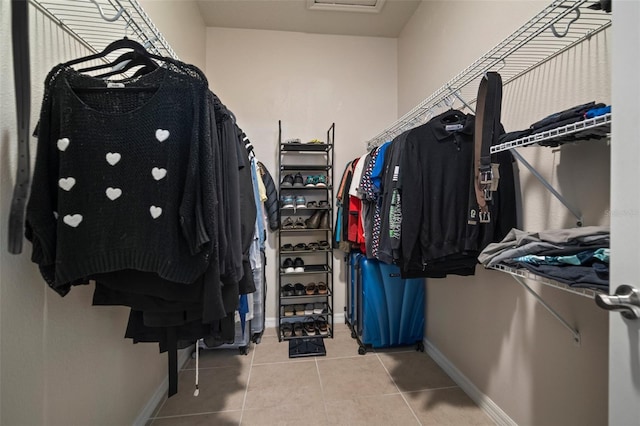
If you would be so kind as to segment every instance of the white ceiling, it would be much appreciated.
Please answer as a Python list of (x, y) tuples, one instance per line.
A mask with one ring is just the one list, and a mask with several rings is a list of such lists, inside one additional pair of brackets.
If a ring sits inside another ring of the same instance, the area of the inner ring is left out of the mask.
[(406, 23), (414, 12), (421, 0), (386, 0), (380, 13), (367, 13), (315, 10), (308, 10), (306, 0), (197, 0), (198, 4), (206, 26), (233, 28), (290, 31), (312, 33), (366, 36), (397, 37)]

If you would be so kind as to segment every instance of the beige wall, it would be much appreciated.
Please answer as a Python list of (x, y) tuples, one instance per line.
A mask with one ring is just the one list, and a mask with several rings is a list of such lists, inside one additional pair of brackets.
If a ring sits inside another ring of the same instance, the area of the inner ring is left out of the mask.
[[(427, 338), (468, 378), (514, 420), (521, 425), (601, 425), (607, 422), (607, 377), (608, 317), (592, 300), (530, 282), (543, 298), (581, 332), (582, 346), (575, 346), (568, 331), (510, 277), (503, 274), (478, 268), (476, 276), (428, 280)], [(546, 2), (481, 1), (429, 2), (422, 4), (405, 28), (398, 41), (399, 71), (399, 114), (404, 113), (508, 35), (545, 6)], [(550, 113), (591, 100), (610, 101), (610, 33), (604, 32), (569, 52), (560, 56), (505, 88), (503, 103), (503, 123), (508, 131), (521, 129)], [(609, 148), (603, 140), (556, 148), (524, 148), (520, 151), (572, 204), (582, 211), (586, 225), (608, 224), (607, 210), (609, 205)], [(524, 209), (524, 229), (533, 230), (575, 226), (576, 221), (522, 165), (520, 171)]]
[[(364, 141), (396, 118), (396, 39), (321, 35), (271, 31), (207, 28), (207, 61), (206, 72), (211, 88), (235, 114), (241, 127), (256, 147), (257, 156), (267, 167), (276, 181), (278, 177), (277, 160), (278, 120), (283, 120), (283, 139), (297, 137), (304, 141), (314, 138), (325, 140), (327, 130), (334, 121), (336, 130), (335, 163), (334, 176), (339, 179), (347, 162), (365, 152)], [(276, 234), (270, 234), (268, 240), (267, 280), (268, 284), (267, 317), (273, 321), (275, 314), (277, 282)], [(334, 311), (341, 314), (344, 306), (344, 274), (341, 268), (341, 257), (336, 250), (334, 281), (336, 285)]]
[(204, 71), (205, 65), (206, 28), (196, 1), (186, 0), (138, 0), (152, 21), (167, 40), (180, 59), (184, 62), (195, 65)]
[[(158, 355), (158, 346), (153, 344), (134, 345), (123, 337), (129, 311), (121, 307), (91, 307), (92, 286), (77, 287), (63, 299), (48, 288), (38, 271), (37, 266), (30, 261), (31, 245), (26, 241), (21, 255), (8, 254), (7, 226), (10, 202), (15, 175), (17, 154), (11, 45), (10, 0), (0, 0), (0, 38), (5, 41), (0, 45), (0, 148), (0, 425), (125, 425), (133, 422), (166, 377), (166, 355)], [(32, 107), (31, 129), (35, 125), (40, 107), (44, 77), (54, 64), (86, 54), (84, 50), (41, 14), (30, 8)], [(183, 43), (177, 54), (184, 58), (197, 58), (202, 52), (189, 50), (189, 43)], [(181, 45), (181, 35), (175, 31), (169, 41), (176, 46)], [(35, 155), (35, 140), (31, 139), (31, 155)]]

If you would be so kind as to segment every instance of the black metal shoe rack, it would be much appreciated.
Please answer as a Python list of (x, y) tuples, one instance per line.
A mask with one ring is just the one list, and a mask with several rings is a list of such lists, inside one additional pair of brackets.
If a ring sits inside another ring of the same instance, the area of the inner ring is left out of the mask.
[[(333, 337), (334, 322), (333, 299), (333, 255), (332, 250), (334, 215), (333, 217), (334, 181), (333, 173), (335, 124), (331, 125), (327, 132), (326, 140), (321, 143), (313, 143), (282, 141), (282, 124), (279, 120), (279, 152), (278, 159), (281, 225), (278, 234), (279, 293), (277, 299), (277, 328), (279, 341), (288, 340), (290, 344), (290, 357), (324, 355), (324, 345), (322, 338)], [(283, 265), (287, 259), (296, 260), (297, 257), (304, 262), (304, 272), (287, 272)], [(322, 226), (314, 227), (300, 226), (307, 219), (315, 215), (327, 215)], [(299, 172), (303, 177), (302, 186), (282, 185), (287, 174), (294, 177)], [(305, 185), (307, 176), (319, 176), (326, 177), (326, 186)], [(292, 285), (301, 284), (305, 287), (304, 294), (285, 294), (284, 290), (288, 284)], [(312, 294), (308, 294), (307, 289), (312, 290), (311, 284), (325, 283), (327, 290), (325, 295), (316, 290)], [(283, 196), (293, 196), (295, 207), (285, 207), (282, 202)], [(295, 205), (295, 196), (304, 196), (306, 202), (304, 207)], [(327, 328), (326, 332), (321, 333), (319, 325), (322, 318), (326, 320)], [(288, 218), (299, 226), (282, 229)], [(314, 304), (315, 312), (311, 314), (303, 308)], [(313, 331), (305, 329), (306, 324), (309, 328), (312, 323), (316, 324)], [(308, 206), (309, 201), (315, 201), (315, 205)], [(321, 305), (324, 312), (317, 313)], [(328, 245), (316, 244), (324, 241)], [(320, 207), (320, 201), (326, 202)]]

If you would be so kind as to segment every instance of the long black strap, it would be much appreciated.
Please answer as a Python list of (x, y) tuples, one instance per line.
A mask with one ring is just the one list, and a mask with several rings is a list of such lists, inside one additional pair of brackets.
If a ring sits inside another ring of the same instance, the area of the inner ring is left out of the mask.
[(491, 198), (491, 185), (493, 178), (490, 149), (494, 139), (498, 137), (501, 118), (502, 82), (500, 74), (493, 72), (487, 72), (485, 77), (481, 80), (477, 96), (475, 129), (474, 133), (475, 147), (473, 158), (473, 166), (474, 186), (477, 204), (479, 208), (478, 219), (482, 222), (489, 222), (487, 203)]
[(30, 99), (31, 95), (30, 78), (29, 49), (28, 4), (28, 0), (12, 0), (12, 42), (14, 69), (14, 80), (17, 116), (18, 156), (16, 178), (10, 212), (9, 221), (9, 252), (13, 254), (20, 254), (22, 249), (25, 208), (30, 182), (29, 128), (30, 118)]

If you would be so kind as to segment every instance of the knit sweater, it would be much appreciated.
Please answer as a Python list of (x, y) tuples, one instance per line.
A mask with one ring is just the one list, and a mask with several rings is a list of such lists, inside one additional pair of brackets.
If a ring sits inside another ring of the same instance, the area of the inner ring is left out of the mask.
[(207, 269), (213, 246), (211, 242), (216, 229), (215, 210), (213, 165), (206, 81), (195, 79), (182, 69), (174, 65), (160, 68), (136, 79), (105, 87), (105, 81), (80, 74), (68, 67), (56, 66), (45, 81), (45, 93), (39, 123), (36, 162), (26, 219), (26, 237), (33, 242), (32, 260), (38, 264), (47, 283), (64, 296), (75, 282), (85, 280), (93, 274), (129, 269), (158, 273), (161, 278), (180, 283), (191, 283)]

